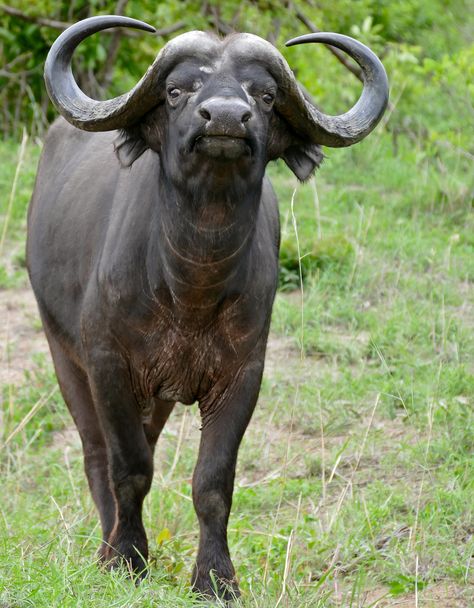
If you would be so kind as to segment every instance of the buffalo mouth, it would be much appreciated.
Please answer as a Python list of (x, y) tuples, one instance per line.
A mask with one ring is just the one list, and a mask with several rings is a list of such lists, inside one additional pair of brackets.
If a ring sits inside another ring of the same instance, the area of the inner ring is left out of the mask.
[(214, 159), (221, 160), (235, 160), (245, 156), (250, 156), (252, 151), (249, 140), (243, 137), (228, 135), (201, 135), (196, 138), (194, 142), (194, 151)]

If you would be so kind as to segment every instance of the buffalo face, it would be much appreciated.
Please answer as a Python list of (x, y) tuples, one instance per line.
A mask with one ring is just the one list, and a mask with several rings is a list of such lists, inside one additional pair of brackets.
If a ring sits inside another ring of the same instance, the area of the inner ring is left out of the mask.
[[(262, 107), (264, 103), (256, 96), (266, 87), (276, 89), (275, 83), (259, 82), (256, 77), (250, 82), (233, 67), (221, 62), (208, 61), (205, 65), (180, 65), (171, 72), (166, 80), (166, 98), (160, 111), (165, 117), (160, 141), (149, 136), (145, 127), (142, 133), (146, 145), (159, 151), (165, 171), (177, 178), (184, 173), (206, 175), (225, 172), (251, 172), (255, 170), (260, 173), (264, 170), (268, 135), (269, 120), (274, 93), (266, 107)], [(156, 133), (152, 126), (148, 133)], [(156, 115), (151, 122), (156, 124)], [(250, 86), (256, 90), (249, 92)]]
[(228, 179), (239, 174), (251, 179), (261, 180), (267, 162), (282, 156), (299, 177), (306, 178), (322, 158), (319, 145), (307, 142), (293, 133), (290, 125), (276, 113), (275, 105), (279, 92), (277, 82), (268, 69), (256, 62), (238, 62), (229, 57), (219, 58), (220, 52), (206, 62), (185, 62), (175, 67), (167, 77), (164, 85), (166, 94), (160, 105), (146, 116), (138, 128), (125, 131), (125, 138), (118, 147), (121, 160), (126, 165), (132, 164), (140, 152), (149, 147), (159, 153), (165, 173), (178, 180), (183, 180), (183, 172), (190, 178), (200, 175), (204, 178), (226, 175)]

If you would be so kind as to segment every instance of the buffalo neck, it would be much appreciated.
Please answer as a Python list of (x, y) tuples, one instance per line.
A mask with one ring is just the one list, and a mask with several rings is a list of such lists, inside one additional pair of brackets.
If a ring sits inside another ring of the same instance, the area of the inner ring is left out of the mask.
[[(225, 183), (213, 183), (212, 174), (200, 184), (197, 179), (177, 183), (163, 175), (159, 181), (159, 190), (156, 229), (158, 243), (160, 293), (166, 292), (168, 301), (174, 309), (200, 317), (212, 312), (228, 298), (239, 297), (249, 279), (249, 266), (246, 262), (252, 249), (261, 194), (262, 180), (256, 181), (236, 178)], [(155, 252), (152, 257), (156, 260)]]

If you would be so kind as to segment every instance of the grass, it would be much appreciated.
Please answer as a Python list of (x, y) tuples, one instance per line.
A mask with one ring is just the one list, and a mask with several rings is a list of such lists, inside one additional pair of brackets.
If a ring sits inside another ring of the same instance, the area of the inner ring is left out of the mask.
[[(471, 195), (473, 184), (465, 154), (446, 148), (435, 157), (401, 136), (394, 151), (390, 134), (379, 130), (362, 144), (344, 151), (331, 151), (315, 182), (297, 187), (290, 174), (277, 164), (270, 172), (281, 202), (285, 273), (275, 305), (266, 372), (257, 409), (241, 448), (230, 530), (230, 545), (243, 593), (242, 606), (273, 607), (470, 606), (474, 604), (473, 430), (474, 426), (474, 218)], [(30, 355), (24, 380), (3, 386), (0, 432), (2, 444), (0, 486), (0, 607), (36, 606), (185, 607), (199, 605), (189, 590), (188, 581), (197, 544), (197, 526), (192, 506), (190, 483), (199, 437), (197, 408), (178, 407), (158, 444), (154, 483), (144, 509), (152, 556), (149, 579), (137, 588), (122, 573), (102, 574), (93, 563), (100, 530), (83, 474), (80, 445), (58, 391), (48, 357)], [(0, 280), (4, 293), (14, 295), (25, 282), (23, 252), (25, 207), (32, 185), (38, 150), (31, 142), (26, 149), (8, 224)], [(0, 145), (0, 204), (5, 212), (18, 162), (19, 145), (7, 143)], [(293, 199), (304, 278), (304, 300), (294, 287), (299, 285), (299, 267), (293, 263), (297, 249), (290, 204)], [(11, 331), (5, 345), (4, 366), (14, 358), (19, 342)], [(37, 321), (30, 320), (30, 332), (38, 332)]]

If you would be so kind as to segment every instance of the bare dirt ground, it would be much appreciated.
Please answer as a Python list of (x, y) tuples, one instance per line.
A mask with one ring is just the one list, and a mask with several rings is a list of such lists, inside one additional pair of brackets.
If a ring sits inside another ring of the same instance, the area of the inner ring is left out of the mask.
[(0, 342), (2, 346), (0, 356), (0, 386), (7, 384), (19, 385), (24, 379), (24, 372), (34, 366), (33, 355), (38, 353), (49, 354), (48, 346), (41, 328), (37, 306), (31, 289), (26, 287), (18, 290), (0, 290)]
[(414, 593), (406, 594), (397, 598), (391, 598), (387, 597), (387, 590), (383, 588), (375, 589), (366, 596), (364, 606), (372, 608), (465, 608), (469, 608), (468, 601), (462, 597), (459, 588), (447, 583), (441, 583), (432, 586), (428, 589), (421, 591), (417, 594)]

